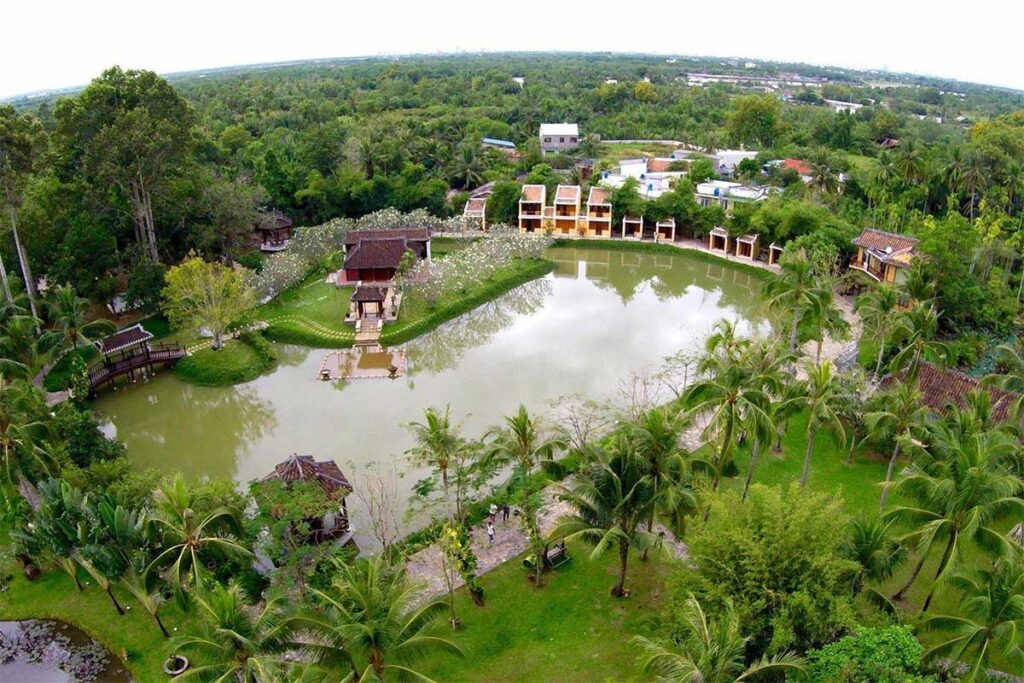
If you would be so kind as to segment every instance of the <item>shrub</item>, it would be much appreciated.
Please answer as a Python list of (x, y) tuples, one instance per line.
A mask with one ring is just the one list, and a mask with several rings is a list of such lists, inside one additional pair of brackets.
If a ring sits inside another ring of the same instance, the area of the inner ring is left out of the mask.
[(921, 659), (924, 649), (907, 626), (891, 626), (883, 628), (864, 628), (833, 643), (807, 653), (807, 666), (800, 680), (813, 681), (828, 681), (836, 683), (925, 683), (936, 680), (932, 677), (921, 675)]

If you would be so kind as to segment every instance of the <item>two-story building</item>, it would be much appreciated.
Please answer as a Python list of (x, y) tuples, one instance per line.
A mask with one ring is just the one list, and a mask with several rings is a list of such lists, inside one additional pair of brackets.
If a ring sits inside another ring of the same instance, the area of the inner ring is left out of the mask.
[(578, 124), (572, 123), (546, 123), (540, 125), (539, 137), (542, 154), (570, 151), (579, 146), (580, 136)]
[(852, 244), (857, 247), (857, 253), (850, 264), (850, 268), (862, 271), (877, 281), (900, 284), (905, 280), (907, 271), (917, 254), (915, 248), (918, 240), (915, 238), (870, 228), (866, 228), (857, 238), (852, 239)]
[(522, 194), (518, 204), (519, 231), (527, 233), (540, 232), (545, 231), (544, 217), (546, 202), (546, 187), (542, 184), (523, 185)]
[(556, 188), (553, 210), (553, 223), (552, 228), (554, 233), (562, 235), (576, 235), (579, 227), (581, 203), (581, 188), (577, 185), (560, 185)]

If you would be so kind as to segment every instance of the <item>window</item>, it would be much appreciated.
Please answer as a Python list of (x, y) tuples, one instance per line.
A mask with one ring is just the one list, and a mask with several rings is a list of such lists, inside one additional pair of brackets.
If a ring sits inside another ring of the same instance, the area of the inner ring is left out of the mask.
[(575, 137), (570, 137), (570, 143), (575, 143), (577, 142), (577, 138)]
[(551, 142), (551, 138), (549, 137), (545, 137), (544, 140), (545, 143), (549, 143)]
[(560, 143), (564, 143), (565, 142), (565, 138), (564, 137), (560, 137), (559, 140)]

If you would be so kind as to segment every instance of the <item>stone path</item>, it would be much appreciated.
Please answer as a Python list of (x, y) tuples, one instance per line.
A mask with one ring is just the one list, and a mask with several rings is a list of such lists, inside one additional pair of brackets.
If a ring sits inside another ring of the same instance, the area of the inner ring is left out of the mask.
[[(516, 516), (511, 514), (507, 522), (502, 520), (500, 511), (495, 526), (495, 539), (493, 544), (489, 543), (486, 533), (486, 521), (470, 530), (473, 548), (478, 560), (478, 575), (482, 575), (500, 565), (514, 559), (528, 549), (528, 540)], [(441, 555), (438, 546), (432, 545), (407, 558), (406, 567), (410, 577), (426, 585), (424, 600), (446, 593), (447, 589), (441, 565)], [(542, 533), (546, 536), (553, 531), (560, 517), (571, 514), (571, 507), (558, 497), (561, 490), (561, 484), (552, 484), (542, 493), (543, 501), (538, 520)], [(662, 527), (656, 526), (655, 531), (664, 532), (665, 547), (676, 558), (686, 558), (687, 550), (685, 544), (675, 538)], [(456, 583), (456, 587), (463, 585), (460, 577)], [(577, 556), (577, 560), (587, 561), (586, 557)]]

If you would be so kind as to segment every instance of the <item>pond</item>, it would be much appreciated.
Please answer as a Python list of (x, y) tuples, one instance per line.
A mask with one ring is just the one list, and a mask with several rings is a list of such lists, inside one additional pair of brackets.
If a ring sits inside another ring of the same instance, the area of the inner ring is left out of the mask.
[[(657, 365), (667, 356), (700, 343), (718, 318), (734, 319), (742, 330), (766, 326), (760, 295), (760, 280), (742, 271), (680, 254), (661, 254), (589, 249), (555, 248), (548, 253), (558, 266), (551, 275), (524, 285), (408, 344), (408, 370), (400, 379), (370, 379), (325, 383), (315, 379), (326, 351), (281, 345), (278, 369), (252, 382), (229, 388), (205, 388), (184, 384), (166, 371), (145, 384), (102, 394), (94, 408), (111, 422), (134, 464), (199, 476), (230, 477), (241, 483), (263, 476), (292, 452), (311, 454), (318, 459), (334, 459), (357, 486), (365, 464), (398, 460), (405, 475), (399, 484), (402, 501), (421, 474), (410, 470), (402, 454), (413, 444), (406, 423), (421, 419), (427, 407), (449, 405), (468, 436), (477, 436), (521, 405), (542, 412), (557, 398), (578, 393), (594, 399), (611, 398), (633, 372)], [(357, 501), (350, 499), (358, 541), (365, 541), (367, 525)]]
[(105, 683), (126, 683), (132, 679), (121, 663), (104, 648), (78, 629), (62, 622), (42, 620), (0, 621), (0, 681), (24, 683), (91, 683), (96, 680)]

